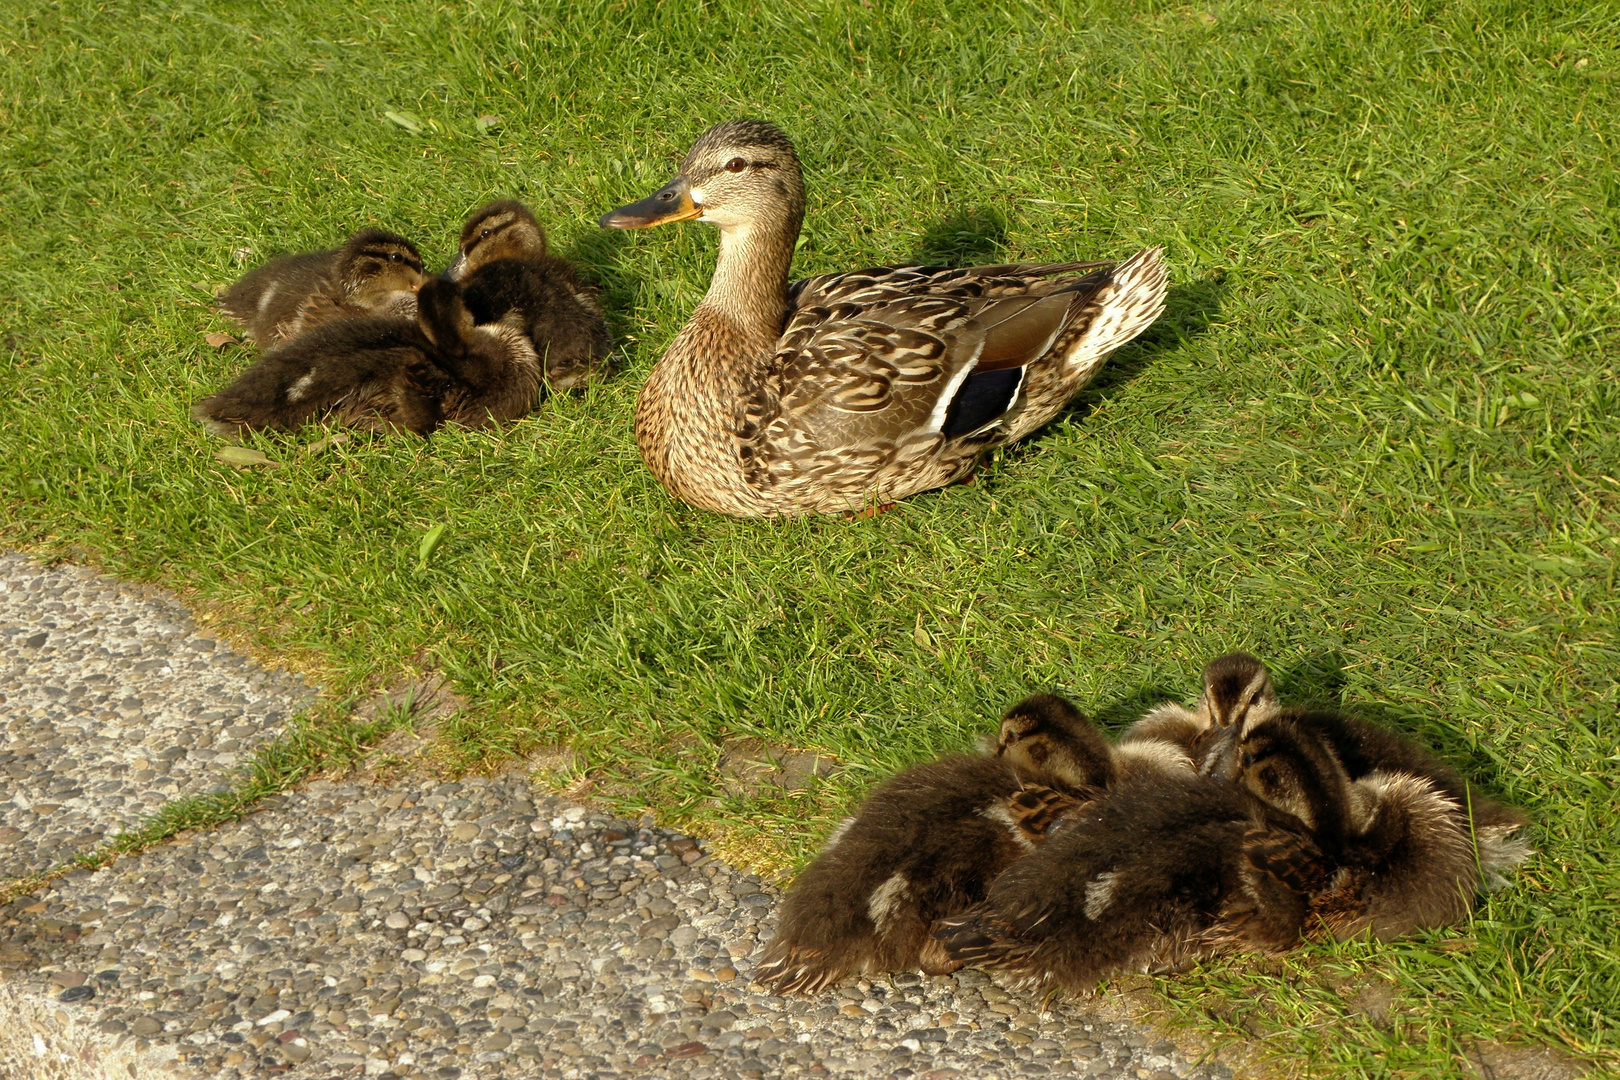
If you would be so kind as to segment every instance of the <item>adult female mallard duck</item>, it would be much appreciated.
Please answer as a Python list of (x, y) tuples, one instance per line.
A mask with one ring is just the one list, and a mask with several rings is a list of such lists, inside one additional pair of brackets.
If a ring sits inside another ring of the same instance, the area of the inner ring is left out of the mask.
[(716, 124), (695, 142), (675, 179), (653, 195), (603, 216), (603, 227), (630, 229), (694, 219), (716, 224), (721, 233), (718, 262), (709, 290), (653, 371), (639, 397), (635, 426), (638, 445), (654, 476), (676, 497), (702, 508), (744, 517), (859, 511), (968, 478), (987, 450), (1022, 438), (1052, 419), (1092, 377), (1108, 354), (1146, 329), (1163, 310), (1166, 280), (1158, 248), (1144, 249), (1122, 263), (1020, 264), (953, 269), (905, 266), (823, 275), (788, 285), (788, 272), (805, 206), (800, 164), (789, 138), (768, 122), (741, 120)]

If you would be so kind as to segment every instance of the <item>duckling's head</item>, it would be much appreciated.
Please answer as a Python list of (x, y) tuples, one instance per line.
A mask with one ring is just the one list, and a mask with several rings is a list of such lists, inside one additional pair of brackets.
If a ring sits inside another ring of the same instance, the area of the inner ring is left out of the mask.
[(1206, 665), (1203, 677), (1204, 688), (1197, 706), (1201, 721), (1209, 728), (1234, 728), (1241, 734), (1277, 713), (1278, 701), (1268, 669), (1255, 657), (1239, 652), (1220, 657)]
[(548, 247), (545, 232), (531, 212), (523, 203), (512, 200), (503, 200), (488, 205), (474, 213), (465, 224), (459, 241), (458, 254), (445, 274), (453, 280), (460, 280), (479, 267), (500, 259), (541, 257), (547, 255)]
[(796, 235), (803, 214), (804, 192), (799, 160), (790, 139), (773, 124), (756, 120), (733, 120), (714, 125), (693, 144), (675, 178), (651, 196), (612, 211), (599, 220), (602, 227), (626, 229), (645, 228), (676, 221), (696, 219), (717, 225), (724, 232), (748, 232), (759, 226), (789, 225)]
[(1331, 842), (1345, 837), (1355, 827), (1363, 800), (1357, 796), (1347, 771), (1325, 739), (1288, 717), (1278, 716), (1257, 724), (1239, 741), (1223, 772), (1268, 804), (1299, 819), (1321, 839)]
[(1016, 704), (1003, 718), (998, 735), (995, 753), (1025, 771), (1050, 777), (1074, 789), (1105, 788), (1113, 779), (1112, 753), (1108, 743), (1084, 715), (1068, 701), (1056, 695), (1036, 695)]
[(446, 277), (441, 276), (425, 281), (418, 293), (418, 324), (424, 335), (436, 346), (442, 349), (454, 350), (472, 334), (474, 320), (462, 297), (460, 285)]
[(356, 233), (342, 248), (338, 261), (338, 276), (348, 301), (363, 308), (380, 310), (392, 304), (399, 295), (413, 292), (424, 280), (422, 259), (414, 244), (402, 237), (382, 230), (369, 228)]

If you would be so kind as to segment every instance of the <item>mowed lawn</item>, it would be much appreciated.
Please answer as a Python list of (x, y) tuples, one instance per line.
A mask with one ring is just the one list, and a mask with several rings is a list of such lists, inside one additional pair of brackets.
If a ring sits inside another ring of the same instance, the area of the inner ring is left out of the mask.
[[(1056, 688), (1115, 729), (1164, 696), (1191, 700), (1204, 661), (1241, 646), (1271, 662), (1285, 700), (1342, 706), (1424, 739), (1495, 795), (1530, 809), (1539, 856), (1469, 924), (1407, 942), (1307, 949), (1284, 962), (1230, 962), (1155, 983), (1166, 1010), (1202, 1030), (1265, 1036), (1262, 1052), (1311, 1075), (1454, 1075), (1474, 1040), (1547, 1042), (1615, 1069), (1620, 1009), (1620, 656), (1615, 589), (1620, 543), (1620, 174), (1620, 7), (1586, 3), (1094, 4), (759, 2), (90, 3), (77, 0), (0, 11), (0, 541), (182, 589), (267, 658), (315, 672), (343, 694), (429, 668), (446, 673), (469, 708), (441, 731), (447, 768), (476, 768), (562, 741), (596, 795), (704, 831), (731, 857), (785, 872), (801, 862), (867, 786), (899, 767), (972, 744), (1018, 696)], [(1050, 428), (990, 462), (976, 484), (916, 498), (875, 520), (739, 523), (675, 504), (642, 468), (629, 426), (637, 388), (708, 283), (716, 237), (703, 226), (609, 235), (595, 217), (664, 182), (696, 133), (736, 115), (770, 117), (797, 139), (810, 206), (795, 269), (805, 274), (884, 263), (1112, 258), (1162, 243), (1173, 278), (1167, 315)], [(318, 431), (254, 442), (280, 468), (231, 469), (186, 411), (251, 357), (209, 345), (212, 289), (275, 252), (329, 246), (365, 223), (403, 231), (442, 267), (466, 212), (503, 195), (524, 198), (605, 293), (621, 348), (619, 376), (497, 433), (371, 438), (310, 450)], [(827, 755), (841, 770), (802, 792), (737, 785), (719, 766), (740, 739)], [(443, 541), (422, 566), (420, 540), (441, 524)], [(1390, 1014), (1356, 1003), (1393, 987)]]

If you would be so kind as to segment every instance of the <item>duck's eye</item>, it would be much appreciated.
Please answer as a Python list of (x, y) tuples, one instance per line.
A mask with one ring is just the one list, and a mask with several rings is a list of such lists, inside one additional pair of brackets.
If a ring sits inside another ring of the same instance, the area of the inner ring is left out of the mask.
[(491, 234), (491, 230), (488, 228), (483, 228), (480, 232), (479, 238), (482, 240), (488, 239)]
[(1241, 756), (1241, 765), (1246, 768), (1252, 766), (1255, 760), (1253, 754), (1248, 752), (1243, 752)]
[(725, 167), (726, 171), (733, 173), (739, 173), (743, 171), (747, 168), (747, 163), (743, 157), (735, 157), (726, 163)]
[(1003, 742), (1008, 745), (1014, 744), (1022, 738), (1022, 733), (1014, 730), (1005, 733), (1003, 737)]
[(389, 258), (390, 262), (395, 263), (399, 263), (401, 260), (401, 256), (396, 252), (390, 253)]

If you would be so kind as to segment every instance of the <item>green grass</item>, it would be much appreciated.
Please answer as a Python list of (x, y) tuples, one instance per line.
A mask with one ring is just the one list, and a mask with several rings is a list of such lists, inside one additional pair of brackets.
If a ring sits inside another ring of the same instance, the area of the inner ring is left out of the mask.
[[(468, 765), (564, 739), (608, 797), (701, 828), (759, 866), (791, 866), (874, 778), (970, 740), (1021, 694), (1057, 687), (1114, 727), (1160, 696), (1191, 697), (1204, 660), (1242, 646), (1273, 662), (1284, 698), (1349, 706), (1422, 738), (1536, 820), (1537, 860), (1468, 927), (1397, 945), (1308, 950), (1277, 969), (1232, 965), (1162, 984), (1163, 1000), (1196, 1022), (1238, 1023), (1313, 1076), (1451, 1075), (1472, 1038), (1545, 1040), (1616, 1067), (1620, 992), (1620, 707), (1616, 575), (1620, 544), (1620, 173), (1620, 10), (1582, 2), (1062, 5), (998, 1), (812, 5), (465, 2), (437, 5), (221, 0), (198, 5), (52, 4), (0, 11), (0, 285), (6, 290), (0, 389), (0, 528), (7, 543), (92, 558), (123, 575), (187, 588), (289, 662), (321, 671), (340, 694), (424, 660), (447, 672), (472, 708), (445, 736)], [(737, 114), (773, 117), (799, 141), (811, 198), (800, 273), (910, 260), (1109, 258), (1162, 242), (1174, 280), (1167, 316), (1052, 427), (995, 460), (976, 485), (922, 497), (868, 522), (736, 523), (673, 504), (641, 467), (628, 424), (637, 387), (706, 285), (715, 237), (697, 226), (633, 235), (600, 233), (595, 216), (660, 184), (700, 129)], [(276, 470), (226, 468), (186, 410), (247, 360), (201, 339), (223, 327), (205, 291), (273, 252), (328, 245), (365, 222), (403, 230), (442, 264), (465, 212), (504, 194), (525, 198), (606, 290), (626, 372), (502, 432), (361, 440), (308, 453), (297, 438), (262, 439)], [(723, 744), (742, 736), (826, 752), (846, 768), (815, 791), (783, 797), (725, 795), (716, 768)], [(1334, 981), (1353, 969), (1395, 984), (1404, 1009), (1389, 1030), (1356, 1019)], [(419, 568), (423, 534), (443, 524), (438, 550)]]

